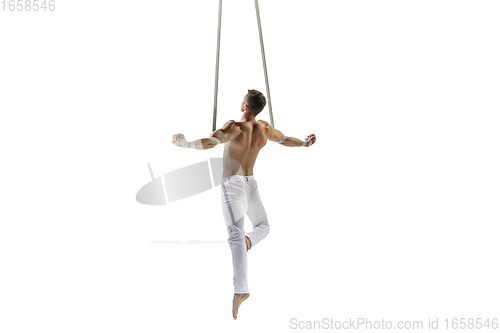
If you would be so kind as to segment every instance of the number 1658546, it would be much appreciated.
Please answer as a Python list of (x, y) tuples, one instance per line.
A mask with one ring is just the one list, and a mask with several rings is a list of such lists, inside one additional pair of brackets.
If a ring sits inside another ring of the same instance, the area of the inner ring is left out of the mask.
[(48, 11), (46, 10), (53, 11), (56, 9), (55, 0), (1, 0), (1, 7), (2, 11)]

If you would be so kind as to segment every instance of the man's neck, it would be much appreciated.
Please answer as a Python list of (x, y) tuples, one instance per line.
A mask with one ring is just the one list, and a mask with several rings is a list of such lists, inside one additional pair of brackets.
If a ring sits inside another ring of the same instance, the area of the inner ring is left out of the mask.
[(244, 111), (241, 120), (241, 122), (254, 122), (256, 121), (255, 116), (251, 114), (247, 111)]

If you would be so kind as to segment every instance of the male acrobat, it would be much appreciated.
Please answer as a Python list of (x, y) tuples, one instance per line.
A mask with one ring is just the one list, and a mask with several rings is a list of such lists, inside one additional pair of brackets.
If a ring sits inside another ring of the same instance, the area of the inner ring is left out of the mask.
[[(171, 143), (184, 148), (190, 148), (202, 150), (213, 148), (218, 144), (225, 143), (223, 158), (223, 177), (221, 185), (221, 197), (223, 214), (226, 224), (229, 237), (228, 241), (232, 253), (234, 294), (232, 309), (233, 318), (237, 319), (238, 310), (241, 303), (249, 297), (249, 290), (247, 282), (247, 251), (252, 248), (269, 234), (269, 225), (266, 213), (261, 201), (256, 180), (253, 174), (253, 168), (260, 149), (264, 147), (268, 139), (288, 147), (308, 147), (315, 143), (317, 137), (313, 134), (306, 137), (304, 141), (293, 137), (288, 137), (265, 121), (254, 119), (266, 106), (266, 99), (262, 93), (256, 90), (248, 90), (241, 105), (242, 118), (238, 123), (232, 120), (225, 123), (223, 127), (211, 133), (209, 137), (189, 142), (185, 138), (183, 134), (175, 134)], [(252, 231), (244, 235), (244, 216), (245, 212), (251, 220), (253, 227)]]

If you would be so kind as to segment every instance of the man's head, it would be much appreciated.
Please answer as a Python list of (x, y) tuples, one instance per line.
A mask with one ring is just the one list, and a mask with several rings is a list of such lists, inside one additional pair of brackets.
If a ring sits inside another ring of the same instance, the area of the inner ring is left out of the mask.
[(244, 96), (241, 108), (242, 112), (248, 111), (251, 115), (256, 116), (262, 111), (266, 104), (266, 99), (264, 95), (260, 92), (256, 90), (250, 89), (246, 95)]

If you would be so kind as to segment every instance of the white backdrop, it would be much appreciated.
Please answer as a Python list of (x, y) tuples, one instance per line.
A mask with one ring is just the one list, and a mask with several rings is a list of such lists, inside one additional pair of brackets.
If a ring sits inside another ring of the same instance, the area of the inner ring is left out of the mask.
[[(207, 329), (221, 332), (294, 331), (290, 321), (350, 320), (362, 317), (373, 321), (438, 319), (441, 326), (446, 318), (493, 318), (499, 314), (499, 156), (500, 22), (498, 1), (322, 1), (261, 0), (260, 6), (276, 129), (301, 139), (314, 132), (318, 141), (310, 148), (286, 148), (271, 142), (260, 153), (254, 171), (270, 223), (270, 236), (249, 252), (250, 298), (242, 304), (237, 322), (230, 314), (233, 288), (231, 259), (220, 203), (219, 188), (164, 206), (144, 206), (135, 201), (136, 192), (151, 179), (146, 163), (151, 163), (155, 176), (222, 154), (222, 145), (207, 151), (184, 150), (170, 144), (173, 133), (183, 133), (191, 141), (211, 134), (218, 1), (57, 1), (55, 12), (0, 12), (1, 207), (0, 258), (0, 331), (7, 332), (198, 332)], [(218, 127), (229, 119), (240, 120), (240, 99), (249, 88), (265, 90), (253, 1), (225, 1), (223, 11)], [(194, 240), (213, 243), (171, 244)], [(267, 107), (260, 117), (269, 121)]]

